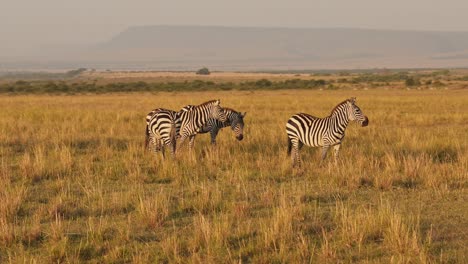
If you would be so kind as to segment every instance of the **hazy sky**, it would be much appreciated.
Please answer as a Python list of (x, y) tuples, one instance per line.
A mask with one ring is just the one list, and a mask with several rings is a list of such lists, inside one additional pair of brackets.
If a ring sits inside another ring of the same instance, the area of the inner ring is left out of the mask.
[(0, 55), (12, 55), (25, 53), (52, 45), (97, 43), (108, 39), (128, 27), (138, 25), (213, 25), (238, 26), (314, 27), (333, 27), (420, 30), (435, 30), (468, 31), (468, 0), (394, 0), (390, 1), (376, 0), (261, 0), (240, 0), (234, 1), (212, 0), (169, 0), (165, 1), (155, 0), (81, 0), (77, 1), (63, 0), (0, 0)]

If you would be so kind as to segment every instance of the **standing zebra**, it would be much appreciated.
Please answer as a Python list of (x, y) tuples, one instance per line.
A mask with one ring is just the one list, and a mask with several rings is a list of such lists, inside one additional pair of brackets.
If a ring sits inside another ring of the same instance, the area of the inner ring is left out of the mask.
[[(210, 132), (211, 138), (211, 144), (214, 145), (216, 144), (216, 138), (218, 133), (222, 128), (230, 126), (232, 130), (235, 134), (236, 139), (240, 141), (243, 140), (243, 134), (244, 122), (243, 118), (245, 117), (246, 113), (238, 112), (230, 108), (222, 108), (225, 114), (227, 119), (224, 123), (216, 119), (209, 119), (206, 125), (203, 126), (197, 133), (202, 134)], [(180, 111), (188, 111), (194, 107), (193, 105), (187, 105)], [(193, 146), (193, 141), (194, 143), (195, 136), (191, 138), (190, 146)]]
[(221, 122), (226, 122), (227, 118), (225, 113), (220, 105), (220, 100), (212, 100), (197, 106), (187, 106), (182, 109), (179, 113), (180, 123), (180, 130), (178, 134), (181, 140), (180, 143), (182, 144), (187, 137), (189, 138), (189, 149), (192, 149), (194, 139), (196, 134), (202, 131), (203, 127), (207, 125), (211, 119), (217, 120)]
[(154, 147), (154, 151), (162, 150), (163, 157), (165, 155), (164, 148), (166, 146), (170, 146), (171, 154), (173, 156), (175, 155), (176, 147), (176, 140), (178, 120), (178, 113), (174, 111), (162, 108), (158, 108), (153, 110), (147, 114), (146, 119), (146, 129), (145, 148), (149, 148), (149, 142)]
[(296, 164), (300, 165), (301, 160), (299, 154), (299, 150), (304, 144), (313, 147), (322, 147), (322, 160), (324, 160), (329, 147), (333, 146), (335, 151), (334, 155), (336, 161), (340, 147), (345, 134), (345, 131), (349, 121), (356, 121), (364, 127), (368, 125), (368, 119), (361, 111), (359, 107), (355, 103), (357, 99), (353, 97), (342, 102), (333, 109), (330, 116), (323, 118), (316, 117), (303, 113), (293, 115), (288, 121), (286, 125), (286, 130), (288, 137), (288, 155), (291, 155), (292, 149), (292, 160), (293, 168)]
[(194, 136), (207, 122), (207, 120), (217, 118), (226, 122), (226, 117), (220, 105), (220, 100), (213, 100), (197, 106), (189, 106), (185, 107), (179, 112), (161, 108), (155, 109), (148, 113), (146, 117), (146, 131), (145, 148), (148, 148), (150, 142), (155, 151), (161, 150), (164, 157), (164, 147), (168, 145), (171, 147), (171, 153), (174, 157), (176, 150), (176, 140), (178, 137), (182, 138), (181, 143), (183, 142), (185, 138)]

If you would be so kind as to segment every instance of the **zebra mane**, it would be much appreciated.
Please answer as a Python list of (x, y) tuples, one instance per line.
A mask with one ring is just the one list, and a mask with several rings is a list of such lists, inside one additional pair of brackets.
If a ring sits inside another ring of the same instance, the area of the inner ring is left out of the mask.
[(187, 112), (193, 110), (194, 108), (198, 108), (206, 105), (209, 105), (217, 101), (218, 100), (211, 100), (206, 102), (205, 102), (199, 105), (187, 105), (181, 108), (180, 111), (181, 112)]
[(332, 115), (344, 104), (348, 103), (349, 102), (353, 102), (352, 99), (347, 99), (343, 101), (337, 105), (332, 109), (331, 114)]
[(185, 112), (189, 111), (195, 107), (197, 106), (193, 105), (187, 105), (183, 107), (182, 107), (180, 111), (184, 111)]
[(217, 101), (218, 100), (212, 100), (205, 102), (199, 105), (194, 106), (196, 107), (205, 106), (205, 105), (209, 105)]
[(179, 110), (180, 114), (182, 112), (187, 112), (191, 111), (196, 108), (198, 108), (209, 105), (217, 101), (218, 100), (211, 100), (206, 102), (205, 102), (199, 105), (187, 105), (183, 107)]
[(239, 114), (241, 113), (231, 108), (225, 107), (223, 107), (223, 110), (226, 112), (231, 112), (235, 114)]

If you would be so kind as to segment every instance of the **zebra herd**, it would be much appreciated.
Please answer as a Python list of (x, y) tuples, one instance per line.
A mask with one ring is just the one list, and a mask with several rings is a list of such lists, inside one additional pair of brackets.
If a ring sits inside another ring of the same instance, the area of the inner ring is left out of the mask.
[[(159, 108), (152, 110), (146, 117), (146, 133), (145, 148), (161, 151), (164, 156), (166, 146), (170, 147), (171, 155), (175, 156), (177, 140), (180, 140), (180, 144), (189, 138), (189, 151), (193, 148), (195, 135), (209, 132), (211, 136), (211, 143), (216, 145), (216, 137), (220, 129), (230, 126), (239, 141), (243, 139), (244, 118), (247, 113), (241, 113), (229, 108), (222, 108), (219, 100), (212, 100), (199, 105), (187, 105), (177, 112), (169, 109)], [(322, 147), (322, 160), (325, 159), (328, 149), (333, 146), (335, 160), (337, 159), (341, 144), (344, 138), (346, 128), (350, 121), (355, 121), (364, 127), (368, 125), (369, 121), (356, 104), (356, 98), (352, 97), (340, 103), (334, 107), (329, 116), (322, 118), (315, 117), (304, 113), (298, 113), (289, 118), (286, 125), (286, 131), (288, 138), (288, 153), (291, 157), (293, 167), (300, 165), (301, 161), (299, 151), (303, 145), (314, 147)]]
[(173, 157), (176, 151), (177, 138), (182, 143), (189, 137), (189, 149), (191, 150), (193, 147), (195, 136), (202, 133), (211, 133), (211, 143), (216, 145), (216, 137), (220, 129), (224, 127), (230, 126), (235, 133), (238, 140), (243, 140), (243, 130), (244, 124), (243, 119), (246, 113), (241, 113), (229, 108), (221, 108), (220, 104), (220, 100), (212, 100), (197, 106), (192, 105), (188, 105), (184, 107), (178, 112), (171, 110), (160, 108), (155, 109), (146, 115), (146, 134), (145, 147), (149, 148), (151, 142), (154, 151), (160, 151), (164, 154), (165, 146), (169, 146)]

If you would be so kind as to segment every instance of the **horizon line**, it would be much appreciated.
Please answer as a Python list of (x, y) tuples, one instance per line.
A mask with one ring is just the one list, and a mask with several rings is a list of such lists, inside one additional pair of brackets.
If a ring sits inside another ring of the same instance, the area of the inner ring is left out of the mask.
[(230, 28), (253, 29), (295, 29), (326, 30), (351, 30), (374, 31), (384, 31), (407, 32), (427, 32), (450, 33), (468, 33), (468, 30), (439, 30), (417, 29), (399, 29), (379, 28), (357, 27), (335, 26), (337, 27), (318, 27), (304, 26), (306, 27), (298, 26), (270, 26), (254, 25), (250, 26), (240, 25), (218, 25), (198, 24), (194, 25), (182, 24), (141, 24), (139, 25), (129, 25), (121, 31), (127, 30), (131, 28), (146, 27), (200, 27), (223, 28)]

